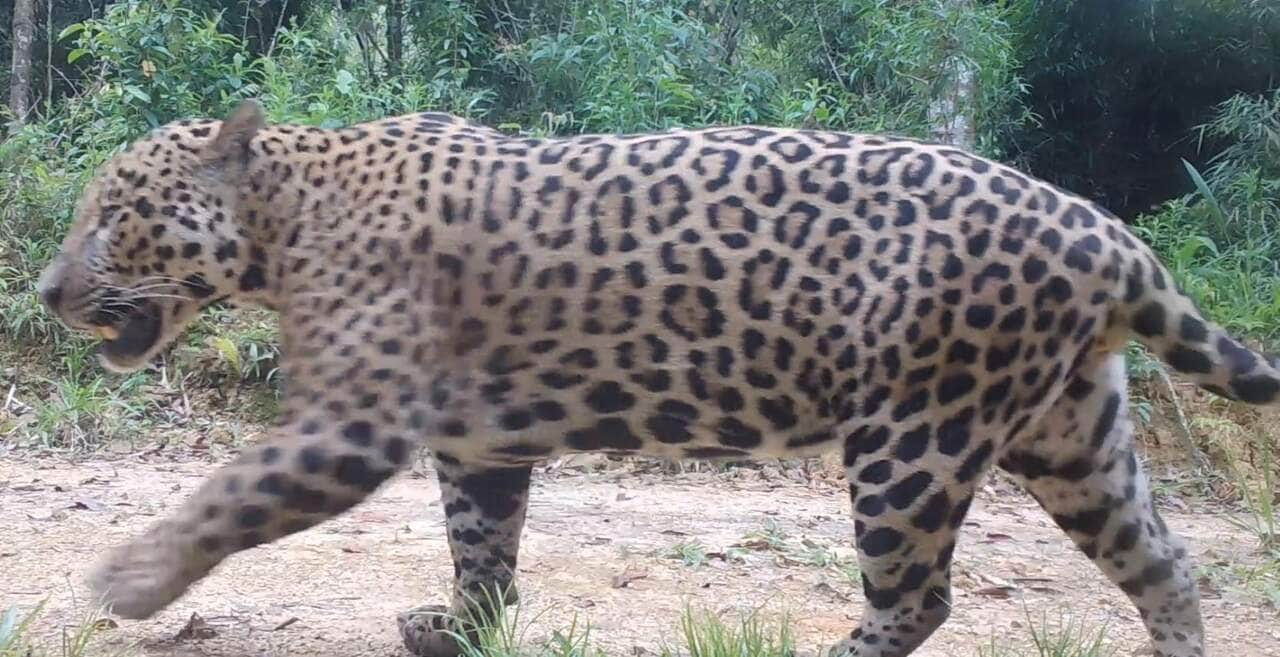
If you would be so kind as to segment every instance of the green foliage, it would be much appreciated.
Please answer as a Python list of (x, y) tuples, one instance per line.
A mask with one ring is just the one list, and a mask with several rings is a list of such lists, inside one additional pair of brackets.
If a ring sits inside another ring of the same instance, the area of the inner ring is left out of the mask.
[(1027, 615), (1026, 631), (1027, 637), (1020, 641), (998, 641), (993, 637), (989, 644), (978, 649), (978, 657), (1118, 657), (1121, 651), (1107, 642), (1107, 626), (1094, 626), (1068, 613), (1062, 613), (1057, 622), (1051, 622), (1045, 613), (1039, 619)]
[(97, 115), (118, 117), (130, 128), (153, 128), (175, 119), (203, 115), (229, 107), (232, 101), (255, 90), (250, 81), (257, 74), (239, 39), (220, 31), (217, 15), (201, 15), (185, 7), (181, 0), (157, 0), (139, 3), (117, 3), (108, 8), (104, 17), (67, 26), (62, 32), (62, 39), (73, 39), (76, 47), (68, 54), (69, 63), (86, 65), (101, 81), (84, 96)]
[(1012, 151), (1033, 173), (1098, 201), (1127, 218), (1192, 189), (1179, 158), (1199, 158), (1202, 144), (1212, 153), (1231, 142), (1201, 144), (1187, 135), (1216, 112), (1219, 104), (1236, 95), (1267, 93), (1280, 79), (1280, 4), (1257, 0), (1133, 0), (1119, 3), (1076, 0), (1009, 0), (1018, 52), (1028, 85), (1035, 91), (1026, 98), (1038, 122), (1022, 125), (1011, 140)]
[(1138, 219), (1134, 230), (1155, 248), (1182, 288), (1215, 320), (1231, 331), (1259, 338), (1271, 344), (1280, 344), (1280, 89), (1265, 96), (1236, 96), (1220, 104), (1211, 118), (1197, 130), (1202, 138), (1231, 144), (1210, 160), (1204, 172), (1186, 162), (1185, 173), (1196, 193), (1166, 203), (1160, 210)]
[(668, 647), (662, 650), (661, 657), (745, 657), (792, 657), (796, 652), (789, 619), (783, 617), (776, 628), (771, 628), (762, 622), (758, 613), (747, 614), (735, 625), (730, 625), (717, 616), (709, 613), (697, 614), (687, 607), (681, 617), (679, 629), (683, 646), (674, 648)]
[(123, 657), (134, 654), (136, 648), (131, 645), (109, 649), (100, 645), (98, 639), (104, 629), (111, 626), (101, 620), (102, 610), (98, 609), (87, 612), (72, 626), (63, 628), (57, 647), (53, 649), (33, 635), (37, 630), (37, 624), (45, 610), (46, 601), (42, 601), (24, 614), (16, 607), (10, 607), (0, 610), (0, 657)]
[[(32, 293), (36, 278), (66, 230), (81, 189), (93, 170), (125, 144), (158, 124), (180, 117), (221, 116), (242, 96), (262, 97), (271, 120), (333, 126), (418, 110), (445, 110), (534, 135), (655, 130), (678, 126), (755, 123), (929, 136), (959, 115), (971, 122), (978, 151), (1009, 160), (1010, 154), (1055, 179), (1104, 194), (1159, 175), (1159, 189), (1189, 192), (1139, 219), (1138, 228), (1174, 270), (1179, 281), (1212, 317), (1230, 329), (1274, 343), (1280, 340), (1280, 162), (1279, 93), (1257, 94), (1280, 75), (1280, 20), (1270, 3), (1148, 0), (1110, 9), (1100, 21), (1096, 3), (1034, 0), (818, 0), (800, 4), (778, 0), (507, 0), (499, 4), (454, 0), (406, 3), (403, 61), (393, 67), (386, 49), (385, 2), (266, 1), (231, 5), (209, 0), (135, 0), (91, 10), (59, 0), (53, 6), (58, 101), (44, 104), (40, 119), (0, 140), (0, 339), (9, 351), (53, 364), (42, 390), (52, 407), (41, 422), (50, 443), (81, 442), (89, 433), (145, 421), (147, 410), (105, 394), (119, 379), (100, 371), (84, 339), (72, 336), (46, 313)], [(213, 312), (197, 324), (178, 368), (215, 387), (250, 385), (278, 391), (276, 334), (262, 325), (237, 325)], [(125, 420), (98, 427), (87, 418), (98, 412)], [(1145, 97), (1134, 88), (1163, 80)], [(969, 97), (949, 98), (960, 87), (972, 90)], [(222, 375), (204, 376), (203, 364)], [(1116, 149), (1143, 159), (1119, 158)]]

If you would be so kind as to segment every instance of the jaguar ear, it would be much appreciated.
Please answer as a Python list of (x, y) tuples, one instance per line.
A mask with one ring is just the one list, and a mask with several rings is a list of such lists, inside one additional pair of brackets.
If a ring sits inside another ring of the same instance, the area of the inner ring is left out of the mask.
[(250, 143), (259, 130), (265, 126), (265, 119), (262, 107), (256, 100), (246, 99), (241, 102), (228, 118), (224, 120), (217, 134), (206, 148), (204, 159), (208, 165), (226, 177), (236, 177), (243, 173), (247, 166), (250, 154)]

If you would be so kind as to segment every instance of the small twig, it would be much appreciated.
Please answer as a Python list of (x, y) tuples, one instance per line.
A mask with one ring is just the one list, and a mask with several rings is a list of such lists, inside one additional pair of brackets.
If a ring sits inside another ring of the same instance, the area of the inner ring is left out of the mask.
[(1163, 367), (1158, 367), (1156, 370), (1170, 393), (1172, 404), (1176, 413), (1179, 425), (1182, 430), (1182, 437), (1189, 456), (1197, 469), (1202, 470), (1208, 467), (1206, 460), (1196, 444), (1190, 425), (1181, 404), (1178, 399), (1178, 394), (1173, 382)]
[(270, 59), (277, 42), (280, 31), (282, 27), (283, 21), (289, 5), (289, 0), (284, 0), (281, 6), (274, 31), (266, 53), (265, 58)]
[(836, 63), (831, 55), (831, 49), (827, 41), (822, 19), (818, 14), (819, 7), (815, 0), (814, 7), (815, 16), (822, 47), (823, 53), (832, 70), (833, 74), (843, 90), (847, 92), (848, 88), (840, 71)]

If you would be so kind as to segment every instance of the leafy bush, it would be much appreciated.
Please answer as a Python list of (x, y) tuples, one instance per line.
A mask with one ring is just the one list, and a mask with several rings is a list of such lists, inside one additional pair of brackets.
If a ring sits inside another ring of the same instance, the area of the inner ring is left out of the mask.
[(1180, 284), (1211, 318), (1233, 331), (1262, 339), (1273, 345), (1280, 345), (1280, 89), (1265, 96), (1236, 96), (1220, 104), (1211, 120), (1199, 128), (1200, 138), (1231, 144), (1212, 159), (1203, 175), (1188, 163), (1185, 169), (1189, 182), (1199, 190), (1193, 195), (1166, 203), (1159, 211), (1139, 218), (1135, 230), (1158, 251)]

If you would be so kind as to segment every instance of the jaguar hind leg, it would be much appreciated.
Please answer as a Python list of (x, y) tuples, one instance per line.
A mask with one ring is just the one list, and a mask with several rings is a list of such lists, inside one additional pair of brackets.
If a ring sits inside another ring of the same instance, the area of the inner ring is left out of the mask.
[[(888, 431), (887, 427), (855, 433), (846, 440), (845, 453), (846, 476), (849, 480), (865, 599), (859, 626), (829, 651), (832, 657), (907, 657), (945, 622), (951, 609), (951, 564), (957, 533), (970, 505), (978, 480), (990, 462), (991, 443), (967, 442), (962, 450), (922, 453), (928, 441), (918, 436), (900, 436), (896, 439), (880, 440), (875, 433)], [(921, 453), (906, 454), (921, 445)], [(970, 428), (952, 427), (967, 434)], [(880, 446), (867, 453), (868, 446)]]
[(474, 628), (474, 623), (491, 619), (498, 604), (512, 604), (518, 601), (514, 580), (520, 537), (526, 512), (532, 466), (505, 468), (476, 467), (437, 458), (436, 465), (446, 519), (447, 533), (454, 565), (453, 595), (450, 606), (425, 605), (400, 614), (397, 621), (406, 648), (417, 657), (455, 657), (460, 651), (453, 635), (460, 635)]
[(1127, 414), (1126, 376), (1122, 356), (1113, 355), (1079, 373), (1035, 430), (1010, 445), (998, 464), (1013, 473), (1079, 547), (1129, 597), (1138, 610), (1154, 645), (1156, 657), (1202, 657), (1204, 636), (1197, 589), (1185, 549), (1154, 508), (1145, 475), (1134, 454), (1133, 426)]

